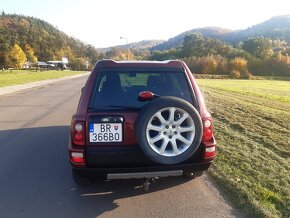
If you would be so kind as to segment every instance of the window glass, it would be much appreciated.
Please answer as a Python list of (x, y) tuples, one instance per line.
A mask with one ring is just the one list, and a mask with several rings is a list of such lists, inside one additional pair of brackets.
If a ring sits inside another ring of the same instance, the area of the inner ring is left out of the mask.
[(140, 108), (149, 102), (142, 102), (138, 101), (138, 97), (140, 92), (145, 91), (150, 91), (157, 95), (164, 96), (173, 96), (181, 98), (187, 101), (192, 102), (192, 100), (186, 78), (183, 72), (178, 72), (173, 72), (101, 72), (98, 77), (95, 89), (95, 93), (93, 95), (93, 100), (91, 104), (91, 108), (95, 109), (110, 108)]

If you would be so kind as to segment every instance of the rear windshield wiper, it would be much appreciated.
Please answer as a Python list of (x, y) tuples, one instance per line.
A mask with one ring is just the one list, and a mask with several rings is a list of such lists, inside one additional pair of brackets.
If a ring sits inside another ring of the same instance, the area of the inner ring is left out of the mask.
[(110, 106), (105, 106), (109, 108), (124, 109), (140, 109), (140, 107), (129, 106), (115, 105), (108, 105)]
[(110, 105), (106, 106), (101, 106), (93, 108), (88, 108), (88, 109), (90, 112), (103, 110), (114, 109), (129, 109), (136, 110), (140, 110), (141, 107), (126, 106), (118, 105)]

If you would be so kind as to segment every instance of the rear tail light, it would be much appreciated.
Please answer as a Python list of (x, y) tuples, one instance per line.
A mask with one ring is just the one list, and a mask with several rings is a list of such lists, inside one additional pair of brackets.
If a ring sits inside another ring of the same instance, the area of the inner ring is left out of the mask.
[(215, 158), (216, 154), (216, 142), (214, 138), (213, 137), (213, 131), (212, 118), (211, 117), (203, 119), (203, 135), (202, 140), (205, 146), (204, 155), (204, 159), (207, 161), (212, 160)]
[(213, 136), (212, 125), (212, 120), (211, 118), (207, 118), (203, 120), (203, 136), (202, 140), (204, 141), (208, 141), (212, 140)]
[(213, 147), (206, 147), (205, 149), (205, 153), (204, 157), (206, 158), (210, 158), (215, 157), (216, 153), (216, 146), (211, 146)]
[(71, 152), (71, 161), (75, 163), (84, 163), (84, 161), (85, 163), (84, 156), (83, 152)]
[(84, 122), (72, 122), (71, 129), (71, 135), (72, 141), (74, 145), (84, 146), (85, 144), (85, 127)]

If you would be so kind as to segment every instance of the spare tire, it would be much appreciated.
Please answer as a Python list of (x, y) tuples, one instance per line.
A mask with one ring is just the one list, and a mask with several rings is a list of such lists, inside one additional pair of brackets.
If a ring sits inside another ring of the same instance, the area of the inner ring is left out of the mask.
[(137, 137), (137, 141), (140, 147), (146, 155), (153, 161), (160, 164), (169, 165), (181, 163), (191, 157), (200, 145), (203, 132), (202, 121), (198, 111), (188, 102), (180, 98), (168, 96), (162, 96), (153, 100), (144, 106), (138, 116), (135, 123), (135, 134)]

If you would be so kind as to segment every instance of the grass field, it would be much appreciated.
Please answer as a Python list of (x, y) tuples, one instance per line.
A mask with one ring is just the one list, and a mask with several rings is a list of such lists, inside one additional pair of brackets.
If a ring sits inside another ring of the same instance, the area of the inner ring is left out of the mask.
[(216, 180), (224, 191), (228, 193), (235, 205), (241, 209), (246, 216), (251, 217), (290, 217), (290, 81), (244, 80), (218, 80), (200, 79), (197, 80), (203, 91), (208, 107), (212, 114), (214, 119), (215, 134), (218, 141), (218, 156), (213, 166), (209, 172)]
[(14, 70), (11, 72), (7, 70), (7, 71), (2, 72), (1, 70), (0, 73), (0, 87), (2, 87), (14, 85), (23, 84), (36, 81), (51, 79), (58, 78), (66, 76), (70, 76), (83, 73), (85, 72), (77, 71), (52, 71), (54, 70), (48, 71), (38, 71), (38, 72), (22, 70)]

